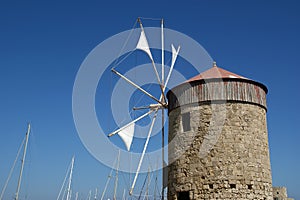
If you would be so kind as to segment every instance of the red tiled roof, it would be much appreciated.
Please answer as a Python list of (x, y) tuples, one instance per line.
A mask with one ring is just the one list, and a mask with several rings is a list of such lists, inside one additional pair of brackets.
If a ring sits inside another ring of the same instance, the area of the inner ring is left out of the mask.
[(211, 68), (196, 76), (190, 79), (185, 82), (191, 82), (197, 80), (209, 79), (220, 78), (231, 78), (248, 79), (246, 78), (228, 71), (221, 68), (217, 67), (215, 63), (214, 62), (214, 66)]

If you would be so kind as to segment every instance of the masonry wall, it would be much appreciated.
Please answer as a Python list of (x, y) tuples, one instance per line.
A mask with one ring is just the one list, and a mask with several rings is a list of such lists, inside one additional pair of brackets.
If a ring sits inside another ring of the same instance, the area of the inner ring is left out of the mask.
[(287, 191), (288, 190), (284, 187), (273, 187), (273, 196), (274, 200), (293, 200), (293, 198), (288, 198)]
[[(184, 200), (188, 194), (188, 199), (252, 199), (273, 200), (272, 192), (271, 173), (269, 155), (268, 138), (266, 120), (266, 110), (261, 106), (249, 103), (236, 102), (215, 103), (217, 104), (204, 103), (196, 105), (183, 105), (174, 109), (169, 112), (169, 164), (168, 185), (168, 200), (177, 200), (179, 194)], [(190, 113), (190, 120), (191, 130), (183, 132), (182, 115), (188, 112)]]

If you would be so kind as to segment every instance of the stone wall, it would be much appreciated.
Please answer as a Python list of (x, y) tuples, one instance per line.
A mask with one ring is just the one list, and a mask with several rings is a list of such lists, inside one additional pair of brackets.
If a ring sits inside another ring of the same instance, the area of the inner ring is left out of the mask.
[(293, 200), (292, 198), (288, 198), (287, 191), (288, 190), (284, 187), (273, 187), (273, 196), (274, 200)]
[[(187, 105), (175, 108), (169, 113), (169, 147), (168, 200), (177, 200), (179, 195), (184, 199), (250, 199), (273, 200), (270, 163), (269, 157), (268, 136), (266, 122), (266, 111), (263, 107), (253, 104), (238, 102), (226, 102), (228, 103), (211, 104)], [(190, 112), (190, 131), (183, 131), (182, 118), (183, 113)]]

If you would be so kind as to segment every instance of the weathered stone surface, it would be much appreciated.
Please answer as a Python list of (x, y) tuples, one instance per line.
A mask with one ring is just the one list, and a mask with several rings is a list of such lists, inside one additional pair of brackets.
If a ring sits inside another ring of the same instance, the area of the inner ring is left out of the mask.
[(273, 187), (273, 194), (274, 200), (293, 200), (293, 198), (288, 198), (287, 191), (288, 190), (284, 187)]
[[(266, 110), (260, 106), (244, 102), (230, 102), (214, 104), (209, 103), (190, 106), (186, 105), (173, 109), (169, 114), (169, 163), (172, 162), (169, 166), (168, 183), (168, 200), (177, 200), (177, 193), (183, 191), (189, 191), (189, 195), (190, 199), (250, 199), (273, 200), (270, 163), (266, 119)], [(182, 124), (182, 113), (190, 112), (190, 120), (191, 130), (183, 133)]]

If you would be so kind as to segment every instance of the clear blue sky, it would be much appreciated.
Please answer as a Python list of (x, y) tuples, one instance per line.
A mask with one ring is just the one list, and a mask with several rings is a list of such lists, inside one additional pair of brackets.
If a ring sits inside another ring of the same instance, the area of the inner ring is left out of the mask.
[[(218, 63), (220, 67), (241, 75), (264, 83), (268, 88), (268, 124), (273, 186), (287, 186), (289, 195), (297, 199), (300, 198), (299, 184), (300, 176), (299, 170), (300, 166), (299, 132), (300, 117), (299, 68), (300, 3), (295, 0), (281, 1), (239, 0), (196, 0), (164, 2), (156, 1), (34, 1), (0, 1), (0, 8), (0, 155), (0, 189), (3, 186), (25, 132), (28, 120), (32, 123), (32, 135), (30, 142), (21, 197), (33, 200), (41, 199), (48, 200), (56, 198), (72, 155), (76, 155), (74, 178), (74, 191), (79, 191), (84, 198), (90, 189), (98, 188), (102, 191), (110, 169), (104, 166), (91, 156), (81, 143), (76, 131), (72, 115), (72, 90), (76, 74), (83, 60), (95, 46), (112, 35), (130, 29), (138, 16), (158, 18), (164, 18), (166, 27), (185, 33), (200, 43)], [(11, 199), (15, 193), (17, 174), (15, 172), (4, 199)]]

